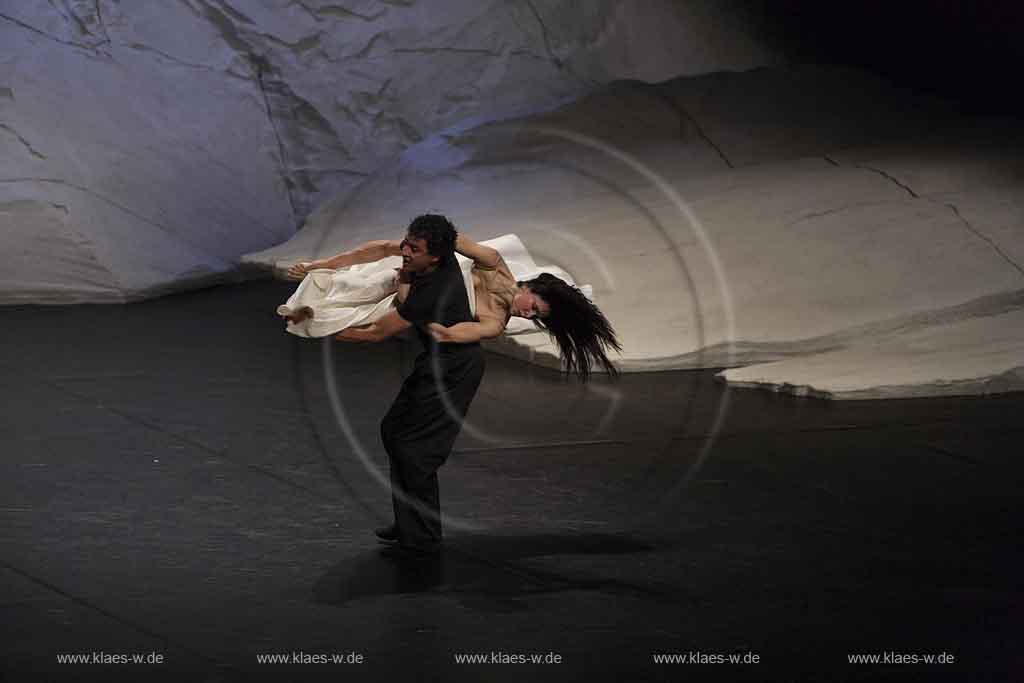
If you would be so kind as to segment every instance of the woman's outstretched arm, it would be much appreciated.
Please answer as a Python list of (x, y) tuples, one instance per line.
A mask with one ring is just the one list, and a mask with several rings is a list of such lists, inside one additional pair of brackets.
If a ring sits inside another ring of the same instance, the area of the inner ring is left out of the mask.
[(505, 331), (505, 324), (499, 318), (484, 317), (478, 322), (462, 322), (448, 327), (435, 323), (430, 323), (428, 327), (430, 335), (438, 342), (469, 343), (500, 336)]
[(363, 263), (374, 262), (390, 256), (401, 256), (401, 242), (397, 240), (374, 240), (348, 251), (340, 253), (329, 258), (295, 264), (287, 270), (287, 280), (302, 280), (310, 270), (319, 269), (337, 269)]

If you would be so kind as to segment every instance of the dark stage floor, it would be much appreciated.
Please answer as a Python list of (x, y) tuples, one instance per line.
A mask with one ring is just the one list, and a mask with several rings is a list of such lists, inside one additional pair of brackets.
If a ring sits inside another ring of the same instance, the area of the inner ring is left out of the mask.
[[(122, 306), (4, 308), (0, 558), (3, 680), (301, 680), (322, 677), (338, 680), (845, 680), (894, 671), (930, 678), (937, 672), (956, 672), (964, 679), (1011, 680), (1024, 666), (1018, 651), (1024, 620), (1020, 499), (1023, 396), (838, 403), (726, 388), (705, 371), (628, 375), (615, 385), (600, 377), (589, 389), (520, 362), (489, 354), (487, 374), (455, 453), (441, 472), (442, 504), (448, 516), (448, 550), (437, 563), (408, 564), (381, 557), (371, 529), (390, 519), (390, 496), (372, 472), (385, 465), (377, 428), (416, 350), (415, 342), (331, 346), (286, 335), (272, 311), (293, 287), (265, 280)], [(954, 655), (953, 664), (850, 664), (847, 655), (936, 655)], [(257, 656), (279, 654), (301, 661), (355, 653), (363, 662), (260, 664)], [(159, 653), (164, 663), (100, 663), (105, 656)], [(719, 654), (756, 655), (759, 663), (712, 663)], [(686, 663), (655, 663), (654, 654), (683, 654)], [(89, 663), (57, 663), (67, 654), (86, 654)], [(483, 654), (487, 663), (456, 663), (463, 654)], [(511, 663), (520, 655), (540, 655), (541, 663)]]

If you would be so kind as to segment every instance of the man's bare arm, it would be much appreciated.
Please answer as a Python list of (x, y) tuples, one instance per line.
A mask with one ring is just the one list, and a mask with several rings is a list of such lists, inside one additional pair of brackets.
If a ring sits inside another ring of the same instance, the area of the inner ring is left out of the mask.
[(360, 342), (377, 342), (382, 341), (410, 327), (411, 323), (407, 321), (398, 314), (397, 309), (392, 309), (375, 322), (365, 326), (348, 328), (336, 334), (334, 338), (341, 341)]

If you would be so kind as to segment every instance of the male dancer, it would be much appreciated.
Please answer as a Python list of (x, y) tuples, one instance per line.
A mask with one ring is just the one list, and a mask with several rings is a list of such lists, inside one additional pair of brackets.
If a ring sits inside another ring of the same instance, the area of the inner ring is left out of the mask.
[[(395, 523), (376, 532), (383, 541), (398, 542), (394, 554), (411, 557), (430, 556), (440, 552), (442, 537), (437, 470), (446, 461), (484, 374), (484, 353), (479, 343), (443, 343), (435, 341), (426, 328), (432, 321), (446, 326), (473, 321), (463, 277), (454, 254), (457, 232), (445, 216), (426, 214), (412, 220), (406, 237), (399, 245), (403, 261), (401, 280), (409, 286), (403, 302), (369, 326), (346, 329), (335, 336), (342, 341), (382, 341), (414, 324), (424, 349), (415, 360), (412, 372), (404, 381), (398, 395), (381, 423), (381, 437), (389, 458)], [(402, 299), (404, 285), (397, 298)]]

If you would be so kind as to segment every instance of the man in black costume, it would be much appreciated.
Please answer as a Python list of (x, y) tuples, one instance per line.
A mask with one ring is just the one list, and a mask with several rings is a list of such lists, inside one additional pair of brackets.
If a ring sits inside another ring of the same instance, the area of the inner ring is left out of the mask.
[(473, 321), (464, 280), (454, 253), (457, 231), (445, 216), (426, 214), (412, 221), (405, 239), (386, 248), (387, 255), (397, 247), (403, 257), (397, 307), (369, 326), (343, 330), (335, 338), (346, 341), (381, 341), (414, 325), (424, 349), (416, 358), (411, 374), (404, 380), (400, 391), (381, 423), (381, 437), (389, 458), (395, 523), (376, 532), (382, 541), (397, 543), (397, 553), (410, 556), (434, 555), (441, 550), (442, 536), (437, 471), (447, 459), (484, 374), (484, 353), (479, 343), (443, 343), (435, 341), (426, 328), (432, 321), (446, 326)]

